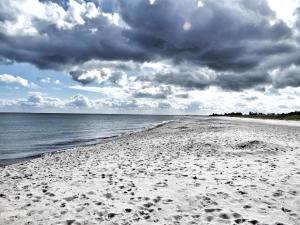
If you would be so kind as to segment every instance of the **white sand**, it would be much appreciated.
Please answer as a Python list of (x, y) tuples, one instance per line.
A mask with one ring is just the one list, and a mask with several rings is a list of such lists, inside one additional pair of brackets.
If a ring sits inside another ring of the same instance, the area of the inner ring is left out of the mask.
[(267, 124), (274, 125), (292, 126), (295, 127), (295, 126), (300, 127), (300, 121), (286, 120), (281, 120), (267, 119), (251, 118), (233, 117), (227, 117), (224, 116), (220, 117), (212, 117), (215, 119), (225, 120), (236, 121), (244, 122), (257, 123)]
[(0, 168), (0, 224), (42, 224), (185, 224), (274, 224), (300, 225), (300, 128), (295, 126), (284, 126), (212, 119), (203, 121), (190, 119), (170, 123), (151, 130), (121, 137), (112, 141), (95, 146), (49, 155), (23, 163)]

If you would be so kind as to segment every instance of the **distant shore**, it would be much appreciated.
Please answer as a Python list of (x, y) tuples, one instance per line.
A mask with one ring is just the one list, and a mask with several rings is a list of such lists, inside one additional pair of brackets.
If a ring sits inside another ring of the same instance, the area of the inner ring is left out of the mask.
[(249, 112), (249, 114), (244, 114), (240, 112), (235, 112), (220, 114), (215, 113), (210, 115), (210, 116), (219, 117), (239, 117), (244, 118), (263, 119), (284, 120), (292, 120), (299, 121), (300, 119), (300, 111), (293, 111), (295, 112), (285, 113), (268, 113), (268, 114), (253, 112)]
[(300, 166), (300, 128), (287, 121), (276, 121), (272, 125), (266, 124), (266, 120), (254, 123), (240, 118), (210, 118), (206, 119), (186, 118), (162, 124), (143, 131), (129, 134), (93, 146), (79, 147), (71, 151), (59, 152), (0, 168), (0, 224), (12, 225), (31, 224), (95, 225), (100, 224), (210, 224), (217, 225), (224, 224), (274, 224), (297, 225), (300, 220), (299, 186)]

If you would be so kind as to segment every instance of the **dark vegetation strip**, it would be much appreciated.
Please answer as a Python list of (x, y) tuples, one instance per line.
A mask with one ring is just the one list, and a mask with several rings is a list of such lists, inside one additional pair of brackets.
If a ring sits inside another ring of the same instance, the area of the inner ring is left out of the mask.
[(209, 115), (212, 116), (219, 116), (234, 117), (251, 118), (264, 119), (268, 119), (287, 120), (300, 120), (300, 111), (293, 111), (295, 112), (286, 113), (282, 113), (278, 114), (274, 113), (268, 113), (268, 114), (253, 112), (249, 112), (249, 114), (244, 114), (240, 112), (235, 112), (220, 114), (216, 114), (216, 113)]

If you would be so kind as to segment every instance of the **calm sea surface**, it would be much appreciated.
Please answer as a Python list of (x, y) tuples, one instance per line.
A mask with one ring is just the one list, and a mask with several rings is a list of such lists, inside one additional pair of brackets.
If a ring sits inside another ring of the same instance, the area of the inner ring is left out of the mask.
[(76, 114), (26, 114), (0, 113), (0, 160), (23, 158), (38, 155), (42, 153), (49, 152), (71, 148), (78, 146), (93, 144), (101, 142), (105, 138), (114, 136), (133, 131), (137, 131), (162, 122), (172, 120), (179, 118), (178, 116), (139, 115), (98, 115)]

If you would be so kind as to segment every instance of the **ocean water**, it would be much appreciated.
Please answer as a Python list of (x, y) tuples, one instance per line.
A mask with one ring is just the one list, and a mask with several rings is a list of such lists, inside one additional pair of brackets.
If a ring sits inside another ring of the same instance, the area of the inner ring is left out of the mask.
[(95, 144), (100, 142), (109, 137), (117, 136), (129, 132), (141, 130), (159, 123), (180, 118), (177, 116), (146, 115), (112, 115), (78, 114), (46, 114), (0, 113), (0, 161), (3, 162), (11, 160), (35, 156), (39, 155), (43, 153), (73, 148), (79, 146)]

